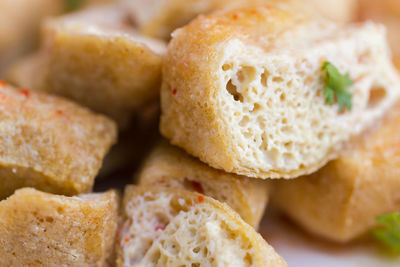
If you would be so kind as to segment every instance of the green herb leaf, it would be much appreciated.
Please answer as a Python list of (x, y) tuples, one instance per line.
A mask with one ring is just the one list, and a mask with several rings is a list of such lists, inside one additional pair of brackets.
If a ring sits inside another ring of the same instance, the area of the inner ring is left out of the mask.
[(348, 74), (341, 74), (335, 66), (329, 62), (323, 62), (322, 70), (326, 71), (326, 82), (323, 94), (325, 98), (325, 102), (330, 105), (332, 105), (336, 102), (338, 103), (340, 113), (344, 110), (345, 106), (347, 110), (351, 110), (352, 106), (352, 102), (351, 101), (352, 97), (351, 93), (347, 91), (347, 88), (353, 84), (353, 82), (350, 78)]
[(68, 12), (73, 11), (81, 7), (83, 4), (85, 0), (66, 0), (66, 9)]
[(386, 214), (375, 217), (379, 225), (372, 233), (375, 237), (394, 252), (400, 253), (400, 212), (393, 212), (395, 213)]

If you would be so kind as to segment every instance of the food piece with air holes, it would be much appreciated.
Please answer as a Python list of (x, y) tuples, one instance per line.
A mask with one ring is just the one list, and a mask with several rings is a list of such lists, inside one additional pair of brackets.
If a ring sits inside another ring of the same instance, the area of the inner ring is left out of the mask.
[(116, 140), (117, 131), (115, 123), (104, 116), (95, 114), (86, 109), (68, 101), (57, 97), (47, 95), (43, 93), (21, 89), (16, 89), (6, 85), (2, 82), (0, 88), (0, 200), (10, 195), (17, 189), (23, 187), (34, 187), (43, 191), (66, 195), (73, 195), (91, 191), (96, 176), (101, 166), (103, 158), (111, 146)]
[[(253, 6), (259, 4), (266, 4), (284, 0), (151, 0), (124, 0), (123, 2), (130, 13), (133, 21), (135, 22), (141, 32), (147, 35), (164, 39), (169, 39), (172, 31), (186, 24), (200, 14), (204, 14), (223, 9), (234, 8), (242, 6)], [(311, 10), (336, 21), (344, 22), (349, 21), (356, 16), (356, 0), (327, 0), (323, 1), (317, 0), (292, 0), (293, 4), (297, 4), (299, 9), (305, 7)], [(290, 0), (286, 0), (288, 3)]]
[(133, 26), (129, 24), (126, 13), (118, 4), (114, 4), (90, 9), (50, 20), (43, 27), (44, 36), (41, 50), (38, 55), (29, 58), (19, 63), (10, 70), (13, 82), (23, 87), (29, 86), (36, 90), (40, 90), (66, 97), (92, 109), (97, 112), (105, 114), (117, 121), (121, 129), (125, 128), (129, 123), (132, 117), (144, 107), (158, 100), (159, 94), (162, 56), (166, 50), (166, 46), (164, 42), (142, 36), (135, 31)]
[[(383, 26), (372, 23), (341, 25), (297, 11), (289, 4), (271, 5), (251, 9), (240, 9), (199, 17), (186, 26), (176, 31), (169, 45), (163, 72), (163, 83), (161, 93), (161, 132), (173, 144), (179, 146), (213, 167), (237, 174), (261, 178), (291, 178), (316, 171), (329, 160), (335, 158), (342, 145), (351, 137), (360, 133), (383, 115), (397, 100), (400, 90), (400, 79), (391, 62)], [(327, 73), (321, 68), (326, 60), (337, 67), (342, 74), (348, 74), (354, 84), (346, 89), (351, 95), (352, 108), (341, 112), (337, 103), (328, 104), (325, 99), (324, 91)]]
[(386, 26), (388, 33), (388, 39), (390, 44), (393, 51), (394, 61), (396, 65), (400, 67), (400, 45), (399, 47), (400, 39), (400, 1), (394, 0), (384, 0), (380, 1), (372, 0), (363, 0), (359, 2), (359, 20), (373, 20), (382, 23)]
[(197, 192), (211, 197), (227, 204), (241, 216), (244, 221), (256, 228), (257, 228), (265, 210), (269, 197), (269, 182), (228, 173), (213, 168), (192, 157), (180, 149), (172, 146), (163, 140), (153, 150), (145, 161), (136, 178), (139, 185), (151, 185), (175, 188), (182, 188), (188, 190)]
[(60, 196), (42, 192), (31, 188), (25, 188), (17, 191), (9, 198), (0, 202), (0, 266), (113, 266), (114, 242), (116, 234), (118, 217), (118, 195), (113, 191), (102, 193), (89, 194), (72, 197)]
[(158, 187), (138, 186), (140, 187), (128, 186), (125, 191), (122, 210), (122, 221), (117, 241), (117, 266), (201, 266), (250, 266), (275, 267), (288, 266), (285, 262), (252, 227), (243, 221), (238, 214), (225, 204), (206, 196), (180, 189), (169, 189)]
[(376, 226), (376, 216), (400, 210), (400, 181), (399, 177), (400, 169), (400, 102), (390, 110), (381, 124), (353, 140), (339, 158), (330, 162), (316, 173), (290, 181), (278, 181), (274, 188), (273, 202), (296, 222), (310, 232), (331, 240), (339, 242), (347, 242), (360, 236)]

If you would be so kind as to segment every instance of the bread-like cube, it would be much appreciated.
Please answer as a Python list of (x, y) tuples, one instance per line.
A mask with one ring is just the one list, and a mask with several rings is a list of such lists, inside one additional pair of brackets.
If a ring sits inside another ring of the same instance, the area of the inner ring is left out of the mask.
[(400, 39), (400, 1), (394, 0), (383, 0), (379, 1), (373, 0), (363, 0), (359, 2), (359, 19), (364, 20), (373, 20), (382, 23), (386, 26), (388, 33), (388, 39), (394, 54), (394, 61), (396, 65), (400, 67), (400, 45), (399, 47)]
[(84, 108), (63, 99), (37, 92), (23, 89), (18, 90), (6, 85), (0, 84), (0, 200), (12, 194), (17, 188), (26, 187), (34, 187), (43, 191), (60, 194), (71, 195), (88, 192), (92, 189), (94, 179), (101, 166), (103, 158), (111, 146), (116, 140), (117, 131), (115, 123), (103, 116), (95, 114)]
[[(166, 50), (166, 46), (164, 42), (144, 37), (135, 32), (132, 25), (127, 23), (126, 13), (118, 4), (89, 9), (50, 20), (43, 26), (44, 39), (40, 54), (20, 63), (13, 68), (13, 76), (12, 81), (23, 87), (30, 86), (34, 89), (63, 96), (73, 100), (96, 111), (107, 115), (116, 120), (121, 128), (126, 127), (134, 113), (159, 98), (159, 94), (162, 56)], [(31, 70), (35, 74), (28, 74)]]
[(180, 189), (167, 189), (159, 187), (138, 187), (128, 186), (125, 191), (125, 195), (123, 200), (122, 223), (117, 240), (117, 266), (203, 266), (250, 266), (275, 267), (288, 266), (284, 261), (251, 226), (246, 223), (227, 205), (201, 194)]
[(245, 221), (257, 229), (269, 199), (269, 182), (228, 173), (212, 168), (187, 154), (181, 149), (172, 146), (162, 140), (153, 150), (145, 161), (136, 178), (139, 185), (151, 185), (176, 188), (180, 188), (204, 194), (227, 204), (237, 212), (242, 218)]
[[(163, 71), (163, 82), (161, 96), (161, 133), (171, 140), (172, 144), (179, 146), (213, 167), (245, 176), (264, 178), (290, 178), (313, 172), (335, 157), (342, 144), (366, 128), (394, 104), (400, 93), (400, 79), (390, 60), (384, 28), (379, 25), (369, 23), (341, 26), (335, 23), (300, 12), (290, 5), (280, 4), (261, 6), (255, 9), (240, 9), (199, 17), (186, 26), (176, 31), (169, 45)], [(352, 95), (352, 109), (341, 113), (337, 104), (330, 105), (325, 102), (324, 90), (326, 73), (320, 69), (325, 61), (329, 61), (343, 73), (348, 73), (354, 84), (347, 89)], [(372, 99), (373, 94), (381, 97)]]
[(0, 266), (113, 266), (109, 264), (113, 259), (114, 242), (116, 234), (118, 217), (118, 196), (114, 191), (70, 197), (60, 196), (42, 192), (29, 188), (25, 188), (17, 191), (9, 198), (0, 202)]
[(400, 102), (391, 110), (381, 126), (362, 135), (355, 139), (339, 158), (330, 162), (316, 173), (290, 181), (279, 181), (274, 188), (273, 202), (298, 223), (310, 232), (335, 241), (344, 242), (354, 239), (365, 233), (376, 225), (375, 217), (382, 214), (400, 210), (400, 181), (399, 177), (400, 169)]
[[(186, 24), (198, 15), (212, 12), (218, 10), (243, 6), (247, 6), (270, 3), (278, 0), (151, 0), (123, 0), (126, 7), (130, 12), (132, 18), (142, 33), (151, 36), (164, 39), (169, 39), (172, 31)], [(356, 11), (356, 0), (294, 0), (291, 2), (297, 2), (300, 8), (304, 5), (309, 5), (309, 9), (313, 8), (322, 15), (337, 21), (349, 21), (355, 17)]]

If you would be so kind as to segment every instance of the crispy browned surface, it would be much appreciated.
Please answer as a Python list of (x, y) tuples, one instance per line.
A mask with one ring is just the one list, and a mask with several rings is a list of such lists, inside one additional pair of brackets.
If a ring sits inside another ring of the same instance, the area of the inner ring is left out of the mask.
[(112, 144), (116, 141), (116, 124), (104, 116), (95, 114), (84, 108), (63, 99), (24, 89), (19, 90), (6, 86), (0, 86), (0, 127), (2, 131), (0, 137), (0, 198), (4, 198), (13, 193), (15, 189), (22, 187), (29, 186), (45, 191), (61, 194), (72, 195), (90, 191), (97, 173), (101, 166), (102, 160)]
[(89, 9), (78, 13), (64, 16), (47, 21), (43, 28), (43, 43), (39, 53), (23, 60), (12, 67), (8, 74), (8, 79), (18, 85), (66, 97), (92, 109), (97, 112), (107, 115), (115, 120), (121, 128), (126, 128), (134, 114), (140, 111), (146, 106), (158, 101), (161, 76), (161, 70), (162, 56), (165, 51), (165, 44), (157, 40), (147, 38), (136, 33), (133, 27), (128, 23), (125, 11), (117, 5), (109, 5), (102, 7)]
[(332, 161), (316, 173), (290, 181), (279, 181), (276, 186), (273, 197), (274, 202), (285, 212), (308, 231), (335, 241), (344, 242), (355, 238), (370, 230), (376, 223), (375, 219), (377, 215), (400, 210), (400, 204), (400, 102), (389, 113), (382, 125), (360, 137), (354, 139), (353, 143), (341, 157)]
[(165, 187), (180, 188), (205, 194), (222, 202), (224, 202), (241, 215), (242, 219), (254, 227), (257, 228), (263, 214), (269, 198), (269, 182), (228, 173), (212, 168), (187, 154), (184, 151), (170, 145), (164, 140), (158, 144), (145, 161), (143, 166), (137, 176), (139, 185), (152, 185)]
[(26, 188), (18, 191), (8, 199), (0, 202), (0, 266), (107, 266), (111, 260), (118, 217), (118, 195), (113, 191), (76, 197), (64, 197), (41, 192), (34, 189)]

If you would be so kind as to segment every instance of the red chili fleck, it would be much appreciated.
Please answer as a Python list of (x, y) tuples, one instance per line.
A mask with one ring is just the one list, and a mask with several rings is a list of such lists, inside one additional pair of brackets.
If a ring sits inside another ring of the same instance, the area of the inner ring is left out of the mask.
[(203, 202), (204, 200), (204, 196), (200, 195), (199, 197), (198, 195), (198, 200), (199, 202)]
[(0, 94), (0, 98), (1, 100), (5, 100), (6, 99), (6, 95), (5, 95), (1, 93)]
[(161, 180), (160, 178), (158, 182), (161, 183), (161, 184), (166, 182), (164, 178), (161, 178)]
[(194, 181), (190, 181), (192, 186), (195, 191), (199, 193), (204, 194), (204, 191), (202, 185), (198, 182)]
[(165, 227), (161, 225), (159, 225), (155, 227), (155, 231), (161, 230), (161, 231), (165, 230)]
[(175, 95), (176, 95), (177, 91), (177, 88), (175, 88), (172, 90), (172, 94)]
[(125, 243), (129, 242), (130, 239), (129, 238), (125, 238), (124, 241)]
[(5, 87), (7, 84), (4, 80), (0, 80), (0, 86)]
[(58, 115), (62, 115), (63, 113), (63, 111), (61, 110), (56, 110), (56, 112)]
[(29, 90), (25, 89), (20, 89), (19, 92), (24, 95), (26, 96), (24, 97), (29, 97), (30, 93)]
[(232, 18), (236, 20), (238, 18), (238, 14), (234, 14), (233, 13)]

